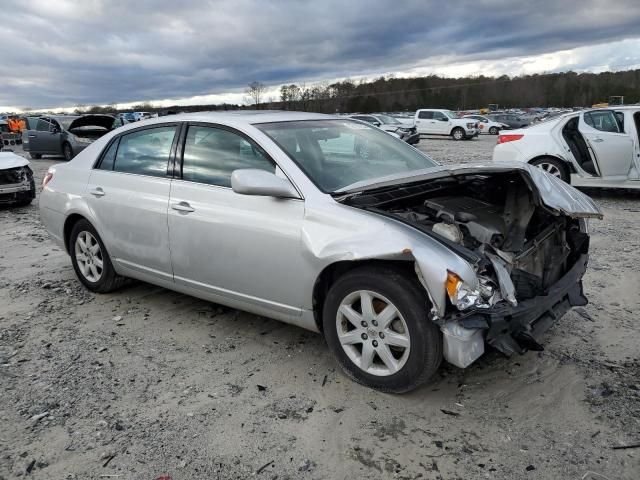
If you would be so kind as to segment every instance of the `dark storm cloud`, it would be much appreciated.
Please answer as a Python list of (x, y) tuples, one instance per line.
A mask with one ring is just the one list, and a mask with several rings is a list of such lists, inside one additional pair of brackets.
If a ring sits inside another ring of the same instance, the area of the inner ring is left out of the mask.
[(339, 0), (306, 2), (286, 0), (268, 2), (259, 0), (211, 1), (151, 1), (89, 0), (81, 1), (3, 1), (3, 20), (0, 29), (0, 73), (3, 79), (0, 105), (29, 106), (37, 107), (177, 98), (241, 90), (249, 81), (258, 80), (272, 85), (303, 80), (319, 80), (372, 74), (407, 69), (420, 64), (496, 59), (549, 52), (640, 36), (640, 3), (636, 0), (611, 2), (591, 0), (570, 1), (502, 2), (476, 0), (471, 2)]

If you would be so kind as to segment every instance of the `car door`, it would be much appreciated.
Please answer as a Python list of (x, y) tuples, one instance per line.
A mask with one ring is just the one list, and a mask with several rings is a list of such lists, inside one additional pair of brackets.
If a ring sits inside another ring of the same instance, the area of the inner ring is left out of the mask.
[(601, 178), (622, 177), (627, 177), (631, 169), (633, 158), (633, 142), (628, 132), (623, 131), (624, 126), (619, 123), (613, 111), (609, 110), (596, 110), (584, 112), (580, 117), (579, 130), (585, 139), (595, 159)]
[(425, 134), (432, 134), (436, 133), (436, 129), (434, 128), (435, 120), (433, 120), (433, 116), (434, 112), (433, 111), (419, 110), (415, 122), (418, 133)]
[(28, 130), (27, 135), (29, 145), (28, 150), (32, 153), (44, 154), (57, 153), (59, 152), (59, 148), (55, 148), (56, 142), (59, 143), (60, 137), (59, 133), (56, 133), (50, 119), (48, 118), (40, 118), (37, 122), (35, 130)]
[(204, 292), (210, 299), (255, 312), (273, 311), (288, 319), (300, 316), (302, 293), (301, 286), (290, 282), (303, 267), (301, 230), (304, 214), (304, 202), (299, 199), (281, 199), (265, 196), (238, 195), (231, 187), (230, 178), (234, 170), (245, 168), (258, 168), (282, 174), (264, 151), (244, 134), (226, 127), (192, 123), (188, 127), (184, 140), (181, 169), (171, 187), (168, 218), (172, 264), (176, 283)]
[(448, 135), (451, 130), (451, 123), (449, 117), (442, 112), (436, 110), (433, 114), (432, 126), (433, 124), (434, 133), (444, 135)]
[(178, 123), (156, 125), (127, 132), (115, 138), (105, 150), (96, 167), (92, 170), (85, 195), (92, 212), (96, 227), (109, 253), (117, 268), (139, 278), (153, 280), (154, 278), (169, 282), (173, 282), (173, 273), (171, 269), (167, 215), (171, 178), (168, 173), (168, 165), (176, 149)]

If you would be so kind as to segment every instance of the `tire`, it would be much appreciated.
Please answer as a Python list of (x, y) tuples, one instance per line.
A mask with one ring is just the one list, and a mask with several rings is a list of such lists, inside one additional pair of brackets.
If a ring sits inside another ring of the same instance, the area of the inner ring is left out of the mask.
[(493, 126), (494, 127), (490, 127), (489, 132), (489, 134), (494, 135), (498, 135), (499, 133), (499, 129), (497, 127)]
[(540, 168), (550, 174), (559, 178), (565, 182), (570, 184), (570, 177), (567, 166), (561, 161), (555, 158), (549, 157), (545, 157), (532, 161), (531, 164)]
[[(119, 288), (124, 284), (125, 278), (117, 274), (114, 269), (107, 251), (102, 241), (94, 227), (86, 219), (80, 219), (72, 228), (69, 240), (69, 252), (71, 256), (73, 268), (80, 282), (88, 289), (94, 292), (101, 293), (107, 293), (115, 290)], [(84, 251), (78, 241), (80, 236), (87, 247)], [(79, 260), (83, 255), (87, 262)], [(88, 250), (91, 252), (88, 259), (87, 254)], [(99, 266), (98, 261), (102, 262), (102, 267)], [(92, 238), (95, 243), (91, 242)]]
[[(410, 391), (425, 383), (437, 370), (442, 360), (442, 336), (436, 324), (429, 319), (430, 304), (426, 295), (410, 270), (404, 271), (391, 267), (377, 266), (357, 268), (340, 277), (331, 287), (325, 300), (323, 312), (323, 328), (328, 347), (348, 377), (359, 383), (384, 392), (401, 393)], [(369, 302), (373, 315), (363, 314), (361, 298), (374, 300)], [(385, 329), (383, 312), (392, 311), (395, 306), (396, 314)], [(367, 349), (369, 361), (365, 360), (363, 353)], [(345, 310), (350, 317), (348, 321)], [(368, 364), (367, 368), (359, 366)]]
[(451, 135), (452, 138), (457, 141), (465, 139), (465, 132), (461, 127), (457, 127), (452, 130)]
[(32, 159), (40, 159), (42, 158), (42, 154), (37, 154), (31, 153), (29, 154)]
[(29, 199), (25, 199), (17, 201), (14, 205), (17, 207), (24, 207), (29, 206), (32, 202), (33, 199), (31, 198), (27, 198)]
[(66, 142), (63, 145), (63, 155), (66, 161), (69, 161), (73, 159), (74, 155), (73, 150), (70, 144)]

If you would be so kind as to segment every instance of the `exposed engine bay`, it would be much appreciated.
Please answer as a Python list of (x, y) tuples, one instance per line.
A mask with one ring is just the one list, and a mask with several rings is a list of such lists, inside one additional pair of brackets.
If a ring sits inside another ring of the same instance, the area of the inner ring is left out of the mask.
[(397, 218), (417, 228), (462, 254), (476, 266), (480, 287), (472, 291), (448, 292), (452, 302), (460, 311), (469, 307), (488, 308), (503, 300), (514, 306), (521, 301), (545, 294), (573, 265), (581, 253), (585, 253), (588, 247), (588, 236), (580, 231), (579, 221), (547, 209), (537, 196), (537, 192), (520, 172), (507, 172), (442, 178), (419, 184), (397, 186), (380, 191), (366, 192), (348, 202), (353, 205)]

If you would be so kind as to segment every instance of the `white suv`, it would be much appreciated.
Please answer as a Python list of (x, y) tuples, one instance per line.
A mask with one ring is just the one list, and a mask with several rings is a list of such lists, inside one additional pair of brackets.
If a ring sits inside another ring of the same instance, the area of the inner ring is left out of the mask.
[(470, 119), (458, 118), (457, 115), (449, 110), (441, 109), (418, 109), (415, 114), (415, 124), (419, 134), (440, 135), (444, 135), (451, 136), (454, 140), (471, 139), (479, 134), (477, 121)]

